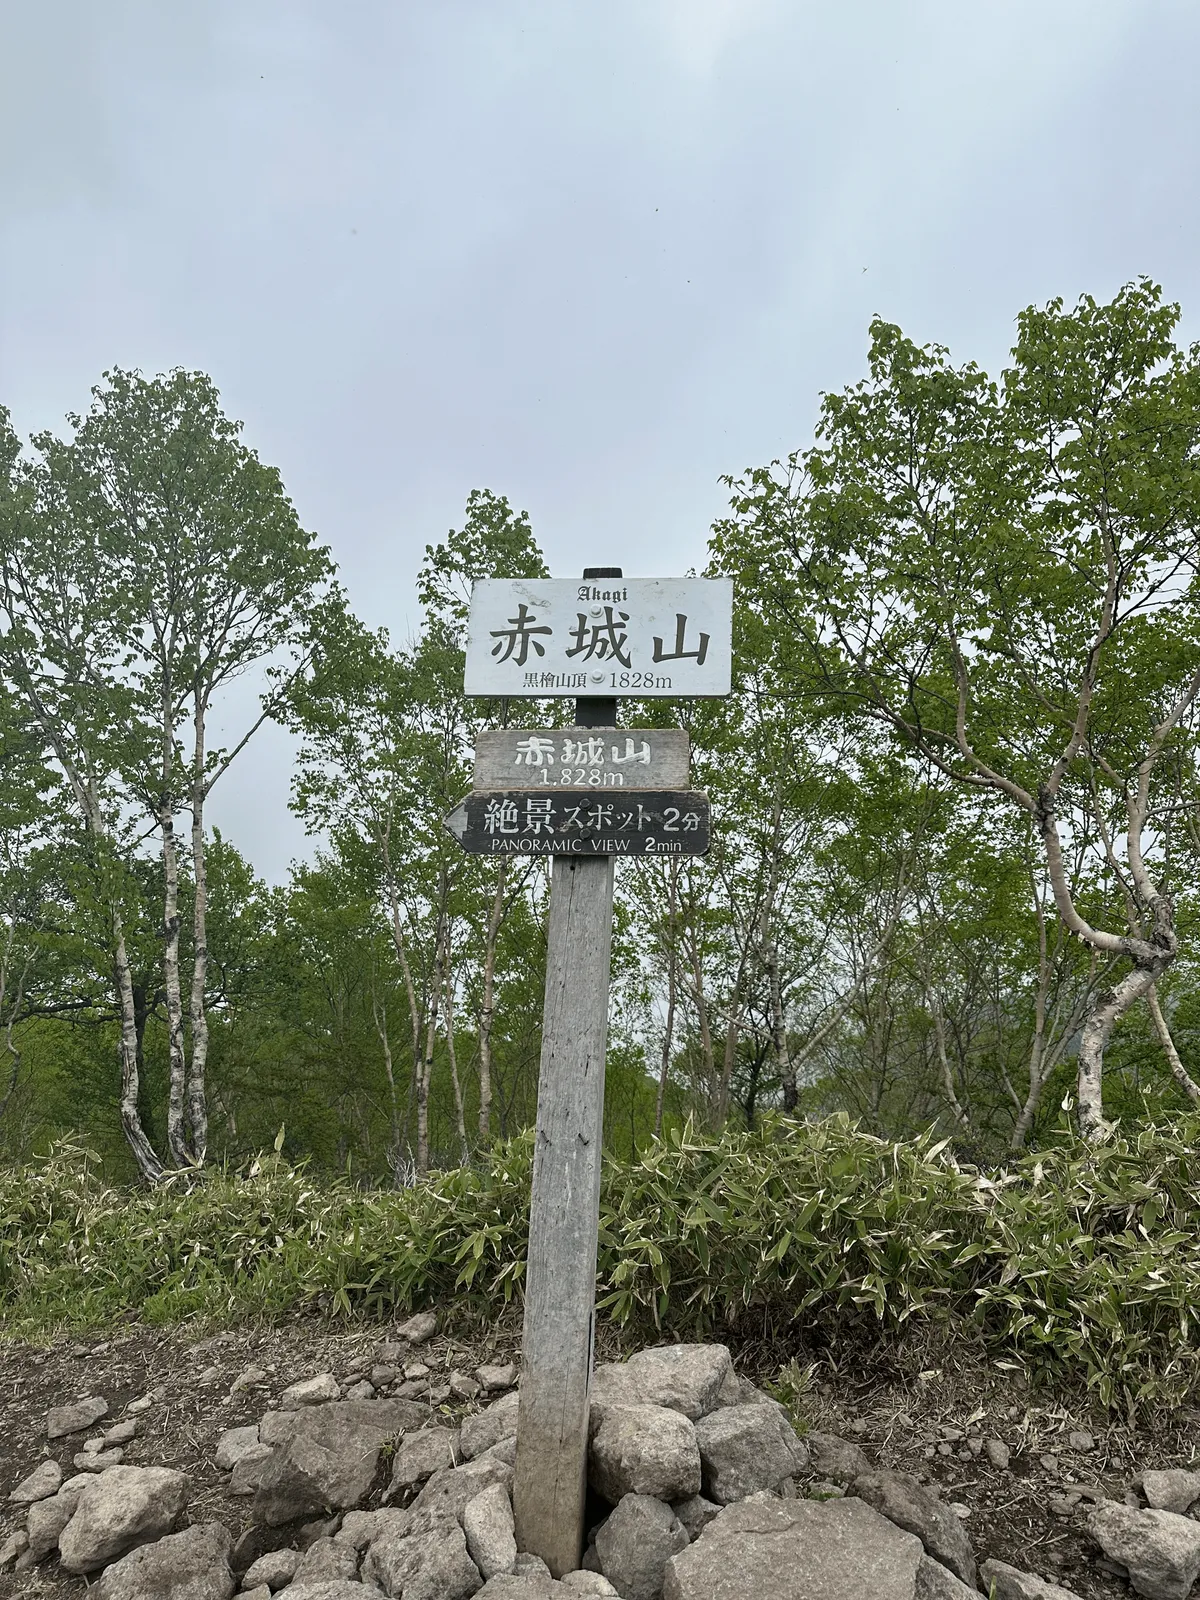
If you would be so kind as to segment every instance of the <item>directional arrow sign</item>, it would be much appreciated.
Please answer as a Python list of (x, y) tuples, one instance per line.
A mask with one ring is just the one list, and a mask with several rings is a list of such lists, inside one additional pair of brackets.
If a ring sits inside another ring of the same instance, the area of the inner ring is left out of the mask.
[(545, 789), (475, 792), (467, 796), (444, 821), (468, 853), (531, 856), (701, 855), (708, 852), (710, 837), (710, 809), (707, 794), (695, 791), (630, 790), (604, 793), (557, 792)]

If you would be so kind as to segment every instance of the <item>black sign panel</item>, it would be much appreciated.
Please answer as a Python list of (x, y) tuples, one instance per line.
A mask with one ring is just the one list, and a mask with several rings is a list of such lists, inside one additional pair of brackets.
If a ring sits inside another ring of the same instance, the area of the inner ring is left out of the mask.
[(708, 852), (710, 836), (710, 809), (707, 794), (693, 791), (632, 790), (585, 793), (542, 789), (475, 792), (467, 796), (444, 821), (467, 852), (499, 856), (698, 855)]

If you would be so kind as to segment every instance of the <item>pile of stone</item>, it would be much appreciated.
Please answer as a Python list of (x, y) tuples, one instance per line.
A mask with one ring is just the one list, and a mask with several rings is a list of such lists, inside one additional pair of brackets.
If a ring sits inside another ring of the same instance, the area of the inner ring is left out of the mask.
[[(257, 1424), (226, 1430), (215, 1455), (230, 1497), (249, 1501), (250, 1525), (238, 1539), (218, 1520), (184, 1527), (191, 1486), (181, 1471), (123, 1462), (129, 1418), (74, 1457), (78, 1471), (67, 1479), (55, 1461), (42, 1462), (9, 1496), (28, 1509), (27, 1526), (0, 1551), (0, 1561), (27, 1567), (56, 1553), (63, 1571), (95, 1580), (96, 1600), (229, 1600), (239, 1590), (247, 1600), (470, 1600), (568, 1600), (585, 1594), (636, 1600), (977, 1600), (981, 1589), (1001, 1600), (1074, 1600), (1069, 1591), (994, 1560), (978, 1566), (958, 1507), (909, 1474), (874, 1469), (858, 1443), (818, 1432), (799, 1437), (782, 1406), (737, 1374), (723, 1345), (681, 1345), (642, 1351), (624, 1363), (599, 1366), (594, 1374), (589, 1463), (595, 1517), (580, 1570), (554, 1578), (538, 1558), (517, 1551), (511, 1500), (518, 1401), (513, 1369), (479, 1368), (472, 1380), (476, 1408), (455, 1426), (428, 1405), (363, 1378), (345, 1384), (324, 1373), (285, 1390)], [(1145, 1472), (1122, 1503), (1105, 1500), (1086, 1507), (1086, 1525), (1108, 1564), (1148, 1600), (1184, 1600), (1200, 1570), (1200, 1472)], [(94, 1399), (73, 1417), (51, 1412), (47, 1431), (56, 1438), (95, 1425), (107, 1409)]]

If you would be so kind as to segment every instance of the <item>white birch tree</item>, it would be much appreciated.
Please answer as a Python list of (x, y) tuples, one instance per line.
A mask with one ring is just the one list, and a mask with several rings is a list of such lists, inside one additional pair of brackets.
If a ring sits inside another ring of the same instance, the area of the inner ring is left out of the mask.
[[(851, 718), (881, 723), (905, 747), (961, 785), (1032, 819), (1058, 920), (1071, 936), (1118, 970), (1092, 994), (1078, 1043), (1079, 1126), (1089, 1140), (1105, 1135), (1101, 1068), (1113, 1027), (1170, 969), (1178, 949), (1170, 867), (1161, 849), (1170, 765), (1194, 762), (1193, 718), (1200, 678), (1200, 351), (1173, 342), (1179, 313), (1152, 283), (1128, 285), (1107, 305), (1085, 297), (1069, 312), (1058, 302), (1021, 314), (1012, 365), (998, 385), (973, 365), (955, 368), (941, 346), (919, 347), (883, 321), (873, 323), (869, 378), (823, 402), (817, 445), (785, 463), (751, 472), (734, 485), (733, 515), (717, 533), (715, 556), (738, 576), (774, 640), (774, 666), (782, 686), (825, 698)], [(1134, 910), (1128, 926), (1116, 906), (1090, 903), (1073, 892), (1068, 862), (1074, 838), (1094, 825), (1097, 792)]]

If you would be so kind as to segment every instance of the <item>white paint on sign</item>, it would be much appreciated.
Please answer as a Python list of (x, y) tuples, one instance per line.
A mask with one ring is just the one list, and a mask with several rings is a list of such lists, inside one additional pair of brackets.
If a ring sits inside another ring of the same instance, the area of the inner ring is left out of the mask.
[(659, 698), (711, 698), (727, 696), (731, 689), (732, 578), (674, 578), (584, 581), (563, 579), (481, 579), (473, 587), (466, 654), (465, 691), (468, 695), (520, 697), (565, 696)]
[(481, 732), (476, 745), (473, 790), (506, 790), (519, 787), (665, 789), (687, 789), (689, 782), (689, 737), (681, 729), (598, 729), (575, 726), (561, 729), (500, 729)]

